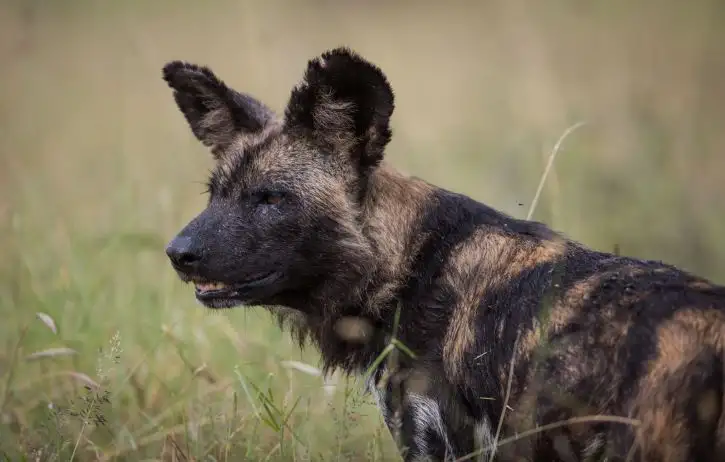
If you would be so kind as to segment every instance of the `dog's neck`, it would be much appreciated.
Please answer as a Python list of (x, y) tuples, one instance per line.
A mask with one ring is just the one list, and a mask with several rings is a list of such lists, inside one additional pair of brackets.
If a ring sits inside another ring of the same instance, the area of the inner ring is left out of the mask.
[(377, 307), (389, 304), (410, 273), (410, 263), (420, 249), (423, 237), (417, 232), (421, 218), (431, 204), (430, 198), (435, 192), (437, 188), (420, 179), (404, 175), (384, 162), (375, 171), (368, 184), (369, 189), (361, 208), (364, 235), (374, 249), (375, 263), (373, 280), (368, 282), (368, 286), (363, 288), (366, 307), (374, 313)]
[[(429, 198), (437, 188), (419, 179), (408, 177), (383, 163), (368, 178), (368, 191), (361, 204), (359, 221), (362, 225), (360, 240), (365, 243), (358, 253), (351, 253), (350, 265), (307, 296), (296, 299), (292, 310), (276, 311), (280, 318), (300, 339), (310, 339), (320, 350), (326, 367), (330, 369), (339, 367), (350, 372), (363, 370), (382, 351), (389, 340), (399, 294), (411, 274), (409, 267), (420, 247), (421, 236), (417, 235), (420, 218), (430, 204)], [(348, 334), (352, 336), (369, 335), (364, 341), (351, 342), (344, 338)]]

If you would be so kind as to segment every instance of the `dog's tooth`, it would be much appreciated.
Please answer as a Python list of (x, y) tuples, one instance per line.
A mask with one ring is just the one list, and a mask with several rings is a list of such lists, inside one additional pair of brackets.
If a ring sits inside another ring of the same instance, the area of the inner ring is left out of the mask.
[(196, 286), (199, 290), (203, 292), (207, 291), (218, 290), (222, 289), (226, 287), (226, 284), (219, 282), (199, 282), (195, 284), (197, 285)]

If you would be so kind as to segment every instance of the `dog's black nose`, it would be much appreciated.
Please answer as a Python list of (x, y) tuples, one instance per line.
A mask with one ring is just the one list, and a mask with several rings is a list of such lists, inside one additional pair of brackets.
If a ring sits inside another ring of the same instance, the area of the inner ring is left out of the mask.
[(199, 250), (194, 248), (192, 240), (190, 237), (182, 236), (177, 236), (166, 246), (166, 253), (170, 259), (174, 267), (181, 271), (186, 271), (193, 270), (201, 259), (201, 256)]

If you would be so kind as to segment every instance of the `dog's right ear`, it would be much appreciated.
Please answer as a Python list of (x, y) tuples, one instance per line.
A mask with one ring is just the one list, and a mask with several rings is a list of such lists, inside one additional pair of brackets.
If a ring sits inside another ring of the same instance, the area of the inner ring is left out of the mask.
[(381, 69), (347, 47), (340, 47), (325, 52), (309, 61), (301, 84), (292, 91), (285, 113), (286, 122), (289, 127), (297, 128), (331, 152), (348, 156), (361, 171), (376, 167), (384, 157), (384, 150), (391, 138), (390, 119), (394, 109), (394, 96), (391, 86)]
[(179, 108), (184, 115), (193, 133), (204, 145), (209, 146), (215, 158), (219, 159), (232, 143), (244, 142), (246, 138), (253, 138), (262, 133), (266, 127), (275, 122), (277, 118), (273, 111), (261, 102), (250, 96), (231, 89), (208, 68), (180, 61), (172, 61), (163, 66), (163, 78), (174, 91), (173, 96)]

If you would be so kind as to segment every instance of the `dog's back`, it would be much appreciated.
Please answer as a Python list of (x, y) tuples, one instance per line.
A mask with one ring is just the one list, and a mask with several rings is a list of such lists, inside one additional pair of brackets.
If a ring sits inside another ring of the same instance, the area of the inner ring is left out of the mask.
[[(539, 319), (547, 320), (524, 334), (524, 341), (519, 349), (523, 360), (516, 369), (522, 378), (513, 377), (514, 393), (511, 406), (511, 430), (525, 431), (574, 418), (575, 423), (538, 434), (538, 457), (552, 450), (563, 460), (589, 459), (662, 461), (689, 460), (725, 460), (725, 416), (723, 412), (725, 341), (725, 290), (664, 264), (638, 261), (577, 249), (569, 261), (574, 267), (554, 281), (550, 306), (543, 306)], [(527, 442), (514, 446), (526, 452)], [(576, 260), (584, 264), (577, 268)]]

